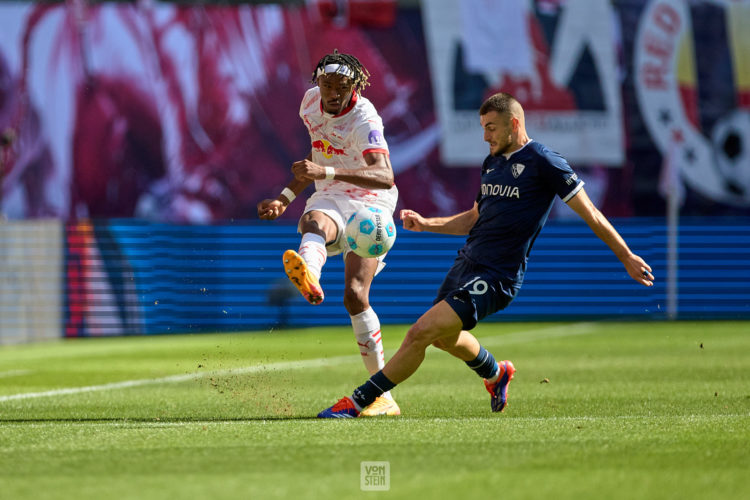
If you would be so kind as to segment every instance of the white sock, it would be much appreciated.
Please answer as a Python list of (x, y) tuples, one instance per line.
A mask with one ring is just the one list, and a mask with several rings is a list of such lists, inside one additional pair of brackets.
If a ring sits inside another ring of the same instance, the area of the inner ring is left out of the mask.
[(316, 279), (320, 279), (322, 268), (325, 263), (327, 258), (327, 254), (325, 246), (325, 239), (320, 235), (313, 233), (304, 233), (302, 237), (298, 252), (305, 261), (308, 269)]
[[(385, 366), (384, 357), (384, 353), (381, 336), (381, 326), (377, 315), (370, 306), (366, 310), (356, 315), (350, 316), (356, 340), (366, 368), (371, 375), (375, 374)], [(389, 391), (382, 395), (389, 399), (393, 399)]]

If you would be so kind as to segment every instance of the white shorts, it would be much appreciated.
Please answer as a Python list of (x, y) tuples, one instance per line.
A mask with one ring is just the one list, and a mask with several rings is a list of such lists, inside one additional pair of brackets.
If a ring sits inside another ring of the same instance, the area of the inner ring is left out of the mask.
[[(326, 245), (327, 255), (332, 256), (343, 253), (343, 258), (346, 259), (346, 257), (351, 250), (345, 240), (344, 233), (346, 222), (357, 210), (373, 205), (357, 200), (353, 200), (347, 197), (342, 197), (333, 196), (329, 193), (325, 193), (315, 192), (307, 201), (303, 214), (315, 210), (323, 213), (332, 219), (335, 223), (337, 227), (337, 233), (335, 241)], [(387, 253), (377, 258), (379, 264), (375, 274), (379, 273), (385, 265), (384, 259)], [(392, 214), (393, 214), (393, 208), (380, 205), (374, 205)], [(298, 224), (298, 232), (301, 232), (300, 227)]]

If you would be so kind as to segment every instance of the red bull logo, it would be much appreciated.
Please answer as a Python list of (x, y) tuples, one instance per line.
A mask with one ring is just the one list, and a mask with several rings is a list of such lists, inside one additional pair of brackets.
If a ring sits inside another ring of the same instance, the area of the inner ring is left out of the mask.
[(334, 156), (346, 155), (343, 149), (334, 147), (330, 142), (325, 139), (320, 140), (316, 140), (312, 142), (312, 150), (322, 153), (325, 158), (331, 158)]

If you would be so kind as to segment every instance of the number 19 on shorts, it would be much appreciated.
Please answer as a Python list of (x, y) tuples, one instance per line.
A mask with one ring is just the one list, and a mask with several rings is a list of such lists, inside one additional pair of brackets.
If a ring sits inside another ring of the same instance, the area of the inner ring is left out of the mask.
[(489, 288), (488, 283), (479, 276), (476, 276), (471, 280), (463, 285), (461, 288), (469, 291), (470, 294), (475, 295), (482, 295), (487, 292)]

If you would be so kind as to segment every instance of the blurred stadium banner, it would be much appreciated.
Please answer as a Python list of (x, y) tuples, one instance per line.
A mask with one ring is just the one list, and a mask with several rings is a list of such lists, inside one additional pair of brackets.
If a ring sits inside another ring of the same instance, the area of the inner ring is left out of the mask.
[(19, 221), (15, 222), (0, 222), (0, 344), (9, 344), (42, 340), (60, 337), (63, 316), (65, 309), (64, 279), (63, 275), (65, 250), (62, 222), (58, 221)]
[[(750, 216), (750, 20), (750, 2), (659, 0), (539, 0), (533, 1), (433, 0), (409, 7), (386, 0), (315, 1), (280, 4), (133, 2), (89, 2), (74, 0), (63, 2), (0, 2), (0, 161), (3, 180), (0, 210), (8, 219), (141, 217), (168, 222), (201, 223), (253, 218), (256, 201), (279, 192), (289, 179), (289, 164), (308, 155), (312, 145), (297, 112), (318, 58), (334, 49), (355, 54), (370, 71), (370, 85), (364, 91), (383, 117), (402, 206), (439, 216), (467, 209), (476, 194), (478, 166), (486, 153), (476, 110), (485, 98), (499, 90), (514, 92), (524, 104), (531, 136), (566, 156), (587, 182), (587, 190), (609, 217), (664, 216), (666, 200), (657, 186), (664, 157), (676, 148), (678, 174), (686, 185), (683, 214)], [(293, 204), (283, 218), (296, 220), (303, 205)]]
[[(324, 304), (311, 307), (288, 282), (281, 265), (281, 252), (299, 244), (295, 226), (287, 223), (240, 223), (220, 225), (175, 225), (129, 219), (61, 224), (55, 221), (14, 222), (0, 225), (0, 310), (0, 343), (13, 343), (65, 336), (70, 337), (259, 330), (275, 330), (294, 327), (350, 324), (343, 303), (343, 259), (332, 256), (326, 265), (321, 282), (327, 294)], [(576, 221), (550, 221), (538, 239), (531, 255), (525, 283), (518, 298), (507, 309), (492, 316), (488, 321), (610, 319), (670, 320), (665, 274), (667, 267), (667, 233), (664, 219), (621, 219), (613, 222), (620, 232), (653, 267), (657, 286), (646, 289), (633, 282), (607, 247), (595, 237), (584, 223)], [(675, 305), (678, 319), (750, 319), (750, 224), (738, 218), (683, 218), (679, 231), (680, 253)], [(371, 291), (371, 302), (384, 324), (411, 323), (430, 307), (434, 295), (464, 238), (402, 231)]]
[[(690, 188), (713, 200), (748, 206), (750, 202), (750, 85), (750, 36), (746, 33), (750, 20), (750, 2), (729, 2), (721, 9), (703, 9), (704, 19), (694, 19), (689, 3), (678, 0), (654, 0), (649, 3), (642, 16), (634, 46), (635, 86), (645, 124), (662, 155), (671, 157), (678, 174)], [(702, 30), (708, 23), (715, 31), (710, 37), (695, 37), (696, 30)], [(710, 89), (714, 93), (702, 104), (702, 95)], [(709, 57), (715, 58), (709, 69), (704, 59)], [(710, 79), (717, 81), (712, 87), (701, 80)]]
[[(68, 226), (66, 335), (95, 335), (253, 330), (350, 323), (343, 305), (343, 258), (331, 257), (326, 265), (321, 282), (326, 291), (326, 302), (311, 307), (290, 284), (283, 272), (280, 255), (285, 248), (296, 248), (298, 237), (294, 225), (260, 223), (198, 226), (172, 225), (131, 221), (123, 221), (89, 225)], [(582, 222), (551, 221), (536, 242), (529, 264), (526, 281), (517, 300), (505, 311), (495, 314), (490, 321), (589, 319), (668, 319), (665, 282), (667, 236), (664, 219), (640, 220), (625, 219), (614, 222), (621, 233), (654, 268), (658, 286), (646, 289), (633, 282), (607, 247)], [(737, 220), (716, 220), (685, 219), (680, 229), (681, 256), (678, 289), (679, 318), (750, 318), (748, 287), (750, 280), (750, 226)], [(376, 278), (370, 299), (383, 323), (411, 323), (430, 307), (434, 295), (464, 238), (402, 231), (388, 256), (386, 269)]]
[(486, 153), (476, 111), (487, 96), (500, 91), (513, 93), (523, 104), (526, 112), (526, 124), (532, 138), (552, 145), (572, 162), (622, 167), (624, 160), (624, 139), (619, 59), (622, 45), (614, 7), (609, 0), (569, 0), (565, 2), (551, 2), (548, 9), (536, 10), (531, 2), (487, 2), (483, 0), (433, 0), (423, 3), (424, 23), (437, 111), (442, 125), (441, 158), (448, 165), (474, 165), (482, 161)]

